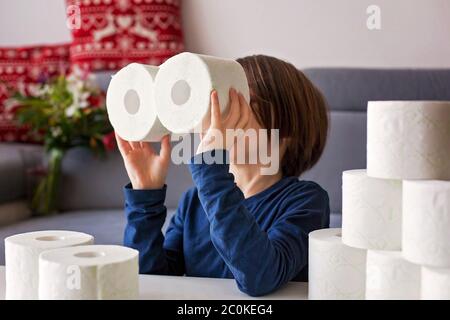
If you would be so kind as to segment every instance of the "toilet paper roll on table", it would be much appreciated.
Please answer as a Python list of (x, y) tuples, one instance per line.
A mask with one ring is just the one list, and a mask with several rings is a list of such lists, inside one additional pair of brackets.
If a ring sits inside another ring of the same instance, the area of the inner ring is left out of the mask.
[(420, 299), (420, 277), (421, 271), (419, 266), (405, 260), (400, 251), (389, 251), (367, 250), (367, 264), (366, 299), (371, 300), (415, 300)]
[(450, 300), (450, 268), (436, 268), (422, 267), (421, 278), (421, 299), (428, 300)]
[(208, 123), (208, 118), (210, 107), (210, 95), (213, 88), (217, 91), (222, 113), (227, 111), (230, 87), (234, 87), (237, 91), (242, 93), (246, 100), (250, 100), (248, 83), (245, 72), (241, 65), (237, 61), (196, 54), (186, 52), (177, 55), (169, 59), (162, 65), (156, 77), (155, 98), (158, 115), (162, 124), (171, 131), (177, 134), (187, 133), (201, 129), (202, 120), (206, 120), (206, 127)]
[(139, 295), (138, 272), (138, 251), (126, 247), (111, 245), (93, 245), (51, 250), (41, 253), (39, 260), (39, 299), (58, 300), (86, 300), (109, 299), (137, 299)]
[(450, 180), (450, 130), (450, 102), (426, 101), (370, 101), (368, 105), (367, 146), (367, 172), (369, 176), (390, 179), (427, 179)]
[(364, 299), (365, 291), (366, 255), (366, 250), (349, 247), (342, 243), (341, 234), (341, 229), (334, 228), (314, 231), (309, 234), (309, 299)]
[(343, 183), (342, 238), (343, 243), (349, 246), (365, 249), (392, 250), (401, 250), (401, 228), (402, 206), (402, 182), (398, 180), (380, 179), (367, 176), (366, 170), (351, 170), (343, 172)]
[(403, 250), (404, 257), (410, 261), (415, 263), (433, 267), (450, 268), (450, 181), (432, 181), (404, 181), (403, 185), (404, 189), (403, 200), (403, 230), (402, 234)]
[(159, 69), (158, 67), (134, 63), (132, 63), (123, 68), (112, 77), (108, 88), (106, 100), (108, 115), (110, 121), (114, 129), (119, 136), (128, 141), (160, 141), (163, 136), (170, 133), (160, 122), (157, 115), (154, 97), (154, 81)]
[(53, 231), (38, 231), (14, 235), (5, 239), (6, 295), (6, 299), (38, 299), (39, 268), (38, 263), (39, 255), (46, 250), (58, 248), (92, 244), (94, 240), (92, 236), (87, 234), (73, 231), (51, 230)]

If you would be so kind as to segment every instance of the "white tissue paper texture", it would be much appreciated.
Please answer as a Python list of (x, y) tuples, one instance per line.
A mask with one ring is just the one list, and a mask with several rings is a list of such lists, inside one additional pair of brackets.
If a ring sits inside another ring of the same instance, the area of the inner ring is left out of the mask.
[(371, 300), (415, 300), (420, 299), (420, 266), (411, 263), (404, 259), (400, 251), (384, 251), (368, 250), (367, 255), (367, 270), (366, 293), (366, 299)]
[(432, 180), (428, 181), (404, 181), (403, 208), (403, 230), (402, 234), (403, 248), (403, 254), (405, 258), (412, 262), (428, 266), (437, 267), (450, 268), (450, 181), (443, 181)]
[(137, 299), (139, 295), (138, 272), (138, 251), (126, 247), (111, 245), (93, 245), (51, 250), (41, 253), (39, 260), (39, 299), (52, 300), (84, 300)]
[(391, 179), (425, 179), (450, 180), (450, 102), (424, 101), (369, 101), (368, 106), (367, 159), (367, 172), (369, 176)]
[(128, 141), (160, 141), (163, 136), (170, 133), (161, 123), (157, 116), (154, 97), (154, 81), (159, 68), (154, 66), (145, 65), (136, 63), (131, 63), (117, 72), (112, 78), (108, 87), (106, 100), (108, 115), (110, 121), (114, 129), (119, 136)]
[(352, 299), (364, 299), (365, 289), (366, 250), (354, 248), (344, 245), (341, 240), (341, 229), (336, 228), (313, 231), (309, 235), (309, 299), (319, 300)]
[(39, 274), (38, 261), (40, 253), (46, 250), (57, 248), (93, 244), (94, 238), (90, 235), (83, 233), (71, 231), (53, 230), (48, 231), (38, 231), (14, 235), (5, 239), (6, 281), (6, 299), (21, 299), (38, 299), (38, 292)]
[(366, 170), (350, 170), (343, 172), (343, 183), (342, 188), (343, 192), (342, 229), (342, 237), (343, 243), (349, 246), (365, 249), (392, 250), (401, 250), (401, 228), (402, 206), (402, 184), (401, 180), (380, 179), (367, 176)]
[(227, 110), (229, 99), (229, 92), (230, 86), (242, 93), (246, 100), (249, 101), (249, 89), (245, 71), (237, 61), (184, 52), (173, 57), (162, 64), (156, 77), (155, 98), (159, 117), (163, 125), (171, 131), (177, 134), (182, 134), (200, 130), (203, 119), (208, 126), (208, 120), (210, 101), (210, 94), (213, 89), (217, 90), (222, 113)]
[(422, 267), (421, 280), (421, 299), (428, 300), (450, 300), (450, 268), (447, 269)]

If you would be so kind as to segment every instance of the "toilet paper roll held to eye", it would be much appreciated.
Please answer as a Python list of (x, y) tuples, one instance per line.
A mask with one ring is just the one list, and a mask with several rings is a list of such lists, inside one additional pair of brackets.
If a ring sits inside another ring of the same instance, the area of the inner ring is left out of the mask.
[(421, 278), (421, 299), (426, 300), (450, 300), (450, 268), (434, 268), (422, 267)]
[(366, 250), (359, 249), (347, 246), (342, 243), (341, 234), (341, 229), (334, 228), (313, 231), (309, 235), (309, 299), (320, 300), (364, 299), (365, 292), (366, 270)]
[(49, 231), (38, 231), (14, 235), (5, 239), (6, 295), (6, 299), (38, 299), (39, 268), (38, 263), (40, 253), (46, 250), (57, 248), (92, 244), (94, 240), (92, 236), (87, 234), (73, 231), (51, 230)]
[(250, 100), (248, 83), (244, 69), (237, 61), (185, 52), (172, 57), (162, 64), (156, 77), (155, 94), (156, 105), (160, 120), (165, 127), (174, 133), (181, 134), (200, 130), (202, 122), (209, 115), (210, 105), (210, 95), (213, 88), (217, 91), (222, 113), (226, 111), (229, 101), (229, 92), (230, 86), (242, 93), (246, 100)]
[(343, 172), (343, 197), (342, 202), (343, 206), (342, 215), (342, 240), (346, 245), (363, 249), (392, 250), (401, 250), (401, 228), (402, 206), (402, 184), (401, 180), (380, 179), (367, 176), (366, 170), (350, 170)]
[(107, 92), (106, 102), (109, 119), (114, 129), (119, 136), (128, 141), (160, 141), (163, 136), (170, 133), (161, 123), (157, 116), (154, 97), (154, 81), (159, 69), (157, 67), (135, 63), (131, 63), (117, 72), (111, 79)]
[(366, 299), (371, 300), (415, 300), (420, 299), (420, 283), (421, 273), (420, 266), (414, 264), (404, 259), (400, 251), (392, 251), (368, 250), (367, 255), (367, 266)]
[(403, 206), (403, 230), (402, 234), (403, 250), (404, 257), (411, 262), (431, 267), (450, 268), (450, 181), (428, 180), (430, 181), (404, 181)]
[(450, 129), (450, 102), (428, 101), (369, 101), (368, 105), (367, 142), (367, 172), (369, 176), (390, 179), (417, 180), (450, 180)]
[(41, 253), (39, 260), (39, 299), (52, 300), (82, 300), (125, 299), (137, 299), (139, 295), (138, 270), (138, 251), (127, 247), (112, 245), (91, 245), (51, 250)]

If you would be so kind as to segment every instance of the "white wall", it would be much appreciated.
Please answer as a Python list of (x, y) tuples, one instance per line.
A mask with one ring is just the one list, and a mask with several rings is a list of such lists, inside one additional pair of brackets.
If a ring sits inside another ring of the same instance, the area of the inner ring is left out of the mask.
[[(232, 58), (254, 53), (262, 53), (274, 55), (289, 60), (299, 67), (318, 66), (415, 67), (450, 67), (450, 0), (183, 0), (183, 22), (185, 30), (187, 50)], [(11, 45), (35, 43), (68, 41), (70, 37), (64, 21), (64, 0), (0, 0), (0, 45)], [(372, 4), (380, 5), (381, 11), (381, 30), (369, 31), (366, 26), (366, 8)]]
[[(205, 52), (209, 54), (235, 57), (258, 52), (271, 54), (285, 58), (293, 62), (298, 66), (363, 66), (402, 67), (450, 67), (450, 0), (243, 0), (187, 0), (184, 4), (185, 29), (188, 49)], [(366, 26), (366, 9), (371, 4), (380, 5), (382, 28), (378, 31), (369, 31)]]
[(20, 45), (67, 42), (71, 40), (70, 32), (66, 26), (65, 21), (66, 17), (64, 0), (0, 0), (0, 46), (15, 45)]

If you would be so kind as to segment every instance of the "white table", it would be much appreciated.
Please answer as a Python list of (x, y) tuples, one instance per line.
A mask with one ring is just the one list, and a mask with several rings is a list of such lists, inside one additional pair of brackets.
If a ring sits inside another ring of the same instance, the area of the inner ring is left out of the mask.
[[(140, 275), (140, 299), (145, 300), (179, 300), (188, 299), (195, 300), (199, 299), (212, 300), (267, 299), (298, 300), (302, 300), (307, 299), (307, 282), (290, 282), (282, 288), (274, 293), (261, 297), (254, 298), (241, 293), (238, 289), (234, 280), (230, 279), (202, 278), (152, 275)], [(5, 294), (5, 267), (0, 265), (0, 299), (4, 300)]]

